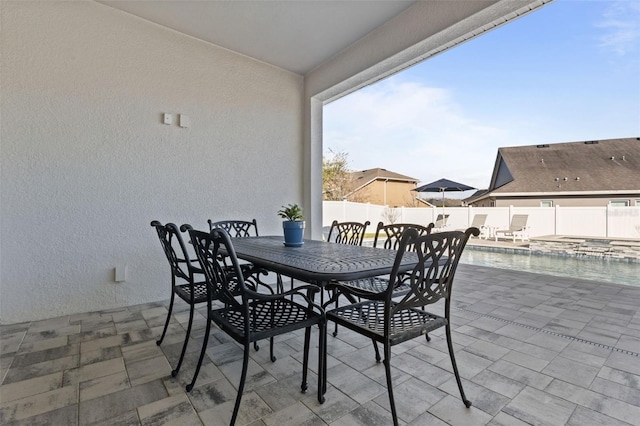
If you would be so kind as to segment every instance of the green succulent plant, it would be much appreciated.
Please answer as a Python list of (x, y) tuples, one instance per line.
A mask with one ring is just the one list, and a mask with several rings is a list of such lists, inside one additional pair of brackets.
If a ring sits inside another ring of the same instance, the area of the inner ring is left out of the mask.
[(282, 209), (276, 213), (282, 218), (291, 221), (301, 221), (305, 219), (302, 213), (302, 208), (297, 204), (288, 204), (286, 207), (282, 205)]

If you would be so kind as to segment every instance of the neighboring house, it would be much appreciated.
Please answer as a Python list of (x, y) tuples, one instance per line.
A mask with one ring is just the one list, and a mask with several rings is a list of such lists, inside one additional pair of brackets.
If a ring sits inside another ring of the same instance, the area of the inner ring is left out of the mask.
[(412, 190), (417, 187), (418, 180), (414, 178), (380, 168), (364, 170), (350, 173), (351, 183), (351, 190), (344, 199), (349, 201), (364, 202), (380, 205), (387, 205), (391, 207), (399, 207), (403, 206), (407, 207), (424, 206), (425, 204), (416, 201), (416, 193)]
[(640, 206), (640, 137), (590, 141), (499, 148), (489, 189), (466, 200), (468, 204), (479, 207), (499, 206), (606, 206)]

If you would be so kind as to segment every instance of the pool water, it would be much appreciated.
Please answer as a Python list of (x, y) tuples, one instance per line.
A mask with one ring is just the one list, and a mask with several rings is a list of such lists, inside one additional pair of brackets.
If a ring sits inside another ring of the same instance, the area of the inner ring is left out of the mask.
[(640, 264), (627, 262), (611, 261), (596, 259), (585, 259), (562, 256), (510, 253), (470, 249), (468, 246), (463, 253), (460, 263), (504, 269), (517, 270), (566, 277), (572, 277), (603, 282), (640, 286)]

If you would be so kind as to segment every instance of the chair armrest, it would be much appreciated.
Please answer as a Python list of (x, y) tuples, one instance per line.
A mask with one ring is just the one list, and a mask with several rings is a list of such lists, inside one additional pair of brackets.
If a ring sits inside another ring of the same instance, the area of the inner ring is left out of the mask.
[[(356, 298), (362, 298), (370, 300), (384, 300), (386, 297), (386, 289), (380, 292), (373, 292), (361, 289), (357, 287), (344, 282), (333, 282), (326, 285), (325, 289), (333, 292), (333, 294), (329, 301), (325, 302), (324, 307), (331, 303), (333, 303), (337, 301), (340, 295), (343, 295), (353, 303)], [(375, 277), (373, 278), (362, 279), (364, 280), (375, 279), (379, 277)], [(351, 282), (356, 282), (359, 280), (355, 280)]]
[[(313, 285), (302, 285), (288, 291), (271, 294), (260, 293), (249, 289), (246, 292), (247, 296), (251, 299), (262, 301), (275, 301), (280, 299), (284, 299), (290, 296), (299, 296), (305, 299), (310, 307), (314, 307), (318, 309), (323, 316), (324, 314), (324, 308), (318, 304), (314, 302), (311, 295), (320, 291), (320, 287)], [(306, 294), (301, 290), (307, 290)]]

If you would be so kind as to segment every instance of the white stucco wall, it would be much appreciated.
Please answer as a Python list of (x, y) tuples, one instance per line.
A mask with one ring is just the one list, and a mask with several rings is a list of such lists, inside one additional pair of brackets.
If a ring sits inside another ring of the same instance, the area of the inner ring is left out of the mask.
[[(180, 34), (99, 4), (83, 1), (1, 1), (0, 168), (0, 323), (13, 323), (165, 299), (169, 297), (169, 269), (150, 221), (154, 219), (205, 228), (207, 219), (257, 218), (261, 234), (280, 232), (280, 220), (275, 213), (282, 204), (302, 199), (303, 82), (302, 77)], [(113, 267), (128, 264), (128, 281), (115, 284)], [(178, 113), (189, 115), (191, 128), (181, 129), (176, 123)], [(173, 113), (174, 125), (161, 125), (161, 113)]]

